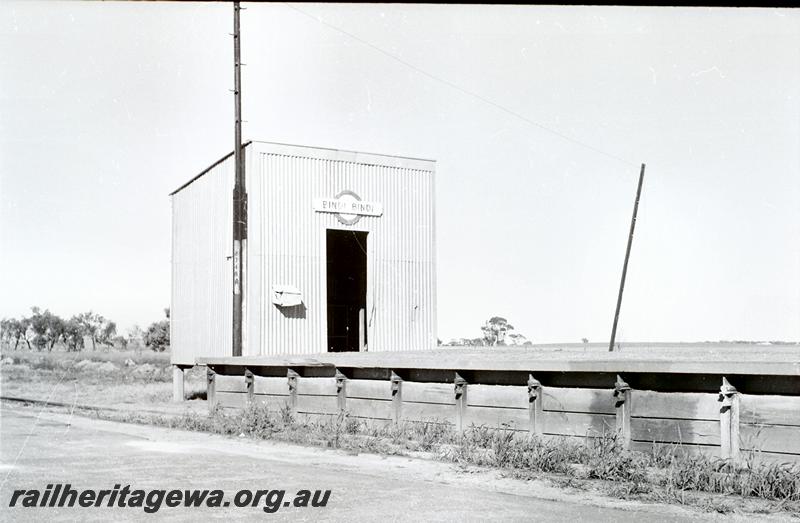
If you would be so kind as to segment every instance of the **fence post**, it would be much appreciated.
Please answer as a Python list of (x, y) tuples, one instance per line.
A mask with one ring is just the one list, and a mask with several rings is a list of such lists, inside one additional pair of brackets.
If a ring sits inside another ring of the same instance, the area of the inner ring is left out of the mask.
[(467, 381), (455, 372), (454, 383), (455, 404), (456, 410), (456, 428), (459, 432), (463, 430), (465, 410), (467, 406)]
[(337, 393), (337, 406), (340, 412), (344, 412), (346, 409), (346, 385), (347, 379), (345, 375), (338, 369), (336, 369), (335, 377), (336, 381)]
[(629, 449), (631, 437), (631, 387), (617, 374), (614, 391), (616, 415), (616, 431), (624, 449)]
[(723, 377), (718, 399), (721, 403), (720, 416), (721, 457), (738, 463), (740, 456), (739, 428), (740, 406), (740, 398), (737, 389), (729, 383), (727, 379)]
[(527, 383), (528, 390), (529, 412), (529, 433), (540, 435), (543, 433), (543, 395), (541, 383), (530, 374)]
[(248, 369), (245, 369), (244, 378), (245, 378), (246, 396), (246, 403), (248, 406), (252, 405), (254, 398), (254, 375), (252, 371)]
[(392, 406), (392, 410), (393, 422), (396, 424), (400, 422), (402, 413), (402, 384), (403, 380), (393, 370), (391, 373), (391, 384)]
[(290, 368), (287, 371), (287, 379), (289, 392), (288, 405), (290, 411), (293, 417), (296, 417), (297, 413), (297, 395), (298, 380), (299, 374), (295, 371)]
[(206, 393), (208, 405), (210, 410), (213, 410), (217, 405), (217, 400), (215, 392), (215, 377), (216, 373), (211, 367), (207, 367), (207, 393)]

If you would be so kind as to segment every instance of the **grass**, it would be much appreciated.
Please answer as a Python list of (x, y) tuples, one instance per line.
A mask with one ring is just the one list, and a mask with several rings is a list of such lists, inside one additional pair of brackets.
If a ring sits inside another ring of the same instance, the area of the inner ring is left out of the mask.
[(355, 452), (369, 452), (387, 455), (406, 455), (417, 453), (463, 466), (491, 467), (501, 469), (514, 478), (532, 478), (547, 474), (557, 486), (583, 488), (599, 481), (605, 493), (617, 498), (674, 503), (698, 507), (708, 512), (729, 513), (744, 500), (765, 500), (772, 502), (765, 511), (781, 510), (800, 514), (800, 465), (782, 464), (762, 460), (754, 453), (738, 467), (727, 461), (693, 453), (678, 445), (654, 445), (650, 452), (626, 451), (614, 434), (600, 434), (591, 438), (540, 437), (502, 427), (472, 426), (460, 433), (447, 424), (432, 422), (404, 422), (396, 424), (378, 424), (343, 414), (316, 418), (294, 416), (287, 408), (276, 411), (256, 403), (243, 411), (215, 410), (207, 414), (153, 417), (128, 413), (122, 421), (148, 423), (174, 428), (319, 446)]
[(123, 351), (110, 349), (96, 351), (86, 350), (78, 352), (52, 351), (54, 352), (21, 350), (3, 350), (0, 354), (0, 358), (10, 358), (16, 364), (26, 365), (33, 369), (44, 370), (56, 370), (69, 368), (82, 361), (96, 362), (101, 363), (109, 362), (118, 367), (125, 367), (125, 362), (133, 362), (136, 366), (147, 364), (159, 367), (164, 367), (170, 365), (170, 353), (158, 353), (151, 351), (141, 351), (129, 350)]
[[(5, 396), (84, 404), (116, 408), (121, 407), (151, 409), (154, 403), (168, 406), (172, 395), (171, 379), (172, 375), (168, 353), (157, 353), (150, 351), (92, 351), (70, 352), (59, 351), (47, 352), (25, 350), (0, 352), (0, 391)], [(196, 367), (186, 372), (186, 391), (190, 398), (205, 397), (205, 369)]]
[(736, 495), (744, 497), (754, 497), (785, 502), (800, 502), (800, 466), (794, 464), (763, 461), (757, 458), (757, 454), (752, 454), (744, 464), (737, 466), (728, 461), (701, 455), (688, 455), (684, 454), (675, 456), (663, 469), (664, 473), (662, 483), (666, 488), (666, 492), (674, 499), (682, 502), (687, 491), (700, 491)]

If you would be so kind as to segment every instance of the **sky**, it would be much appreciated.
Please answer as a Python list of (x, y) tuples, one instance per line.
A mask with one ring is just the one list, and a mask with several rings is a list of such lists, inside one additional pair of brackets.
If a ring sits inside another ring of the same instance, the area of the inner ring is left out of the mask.
[[(243, 4), (242, 27), (244, 138), (436, 159), (438, 337), (478, 337), (484, 320), (499, 314), (536, 343), (609, 339), (640, 163), (647, 166), (618, 333), (621, 341), (800, 340), (800, 12), (768, 9), (403, 5)], [(233, 148), (232, 6), (225, 3), (11, 2), (0, 3), (0, 317), (20, 316), (36, 305), (66, 317), (90, 309), (116, 321), (122, 331), (160, 319), (170, 297), (170, 200), (167, 194)]]

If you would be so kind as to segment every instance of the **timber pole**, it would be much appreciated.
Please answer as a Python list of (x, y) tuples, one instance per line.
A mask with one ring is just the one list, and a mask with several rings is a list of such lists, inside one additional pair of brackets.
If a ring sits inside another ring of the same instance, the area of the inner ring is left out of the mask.
[(631, 222), (630, 229), (625, 256), (624, 261), (615, 313), (609, 346), (609, 352), (613, 352), (615, 341), (617, 328), (621, 305), (628, 265), (637, 216), (645, 169), (645, 164), (642, 162)]
[(232, 356), (242, 356), (243, 306), (244, 273), (243, 269), (246, 252), (247, 226), (247, 197), (242, 157), (241, 116), (241, 68), (240, 45), (240, 8), (239, 1), (233, 2), (234, 30), (233, 36), (234, 48), (235, 141), (234, 146), (235, 180), (233, 192), (233, 300), (232, 325)]

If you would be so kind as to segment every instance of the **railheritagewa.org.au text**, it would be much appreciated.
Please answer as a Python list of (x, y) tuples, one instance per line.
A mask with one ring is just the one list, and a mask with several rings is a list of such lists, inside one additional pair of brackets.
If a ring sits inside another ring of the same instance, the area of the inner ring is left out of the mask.
[(8, 507), (45, 508), (79, 507), (84, 508), (128, 508), (142, 510), (147, 513), (155, 513), (164, 508), (219, 508), (223, 507), (258, 508), (268, 513), (273, 513), (283, 508), (295, 507), (302, 508), (315, 508), (326, 507), (330, 499), (331, 490), (299, 490), (291, 494), (284, 490), (250, 489), (237, 490), (232, 496), (220, 489), (135, 489), (128, 485), (116, 484), (110, 489), (78, 489), (69, 484), (47, 484), (46, 489), (19, 489), (12, 491)]

